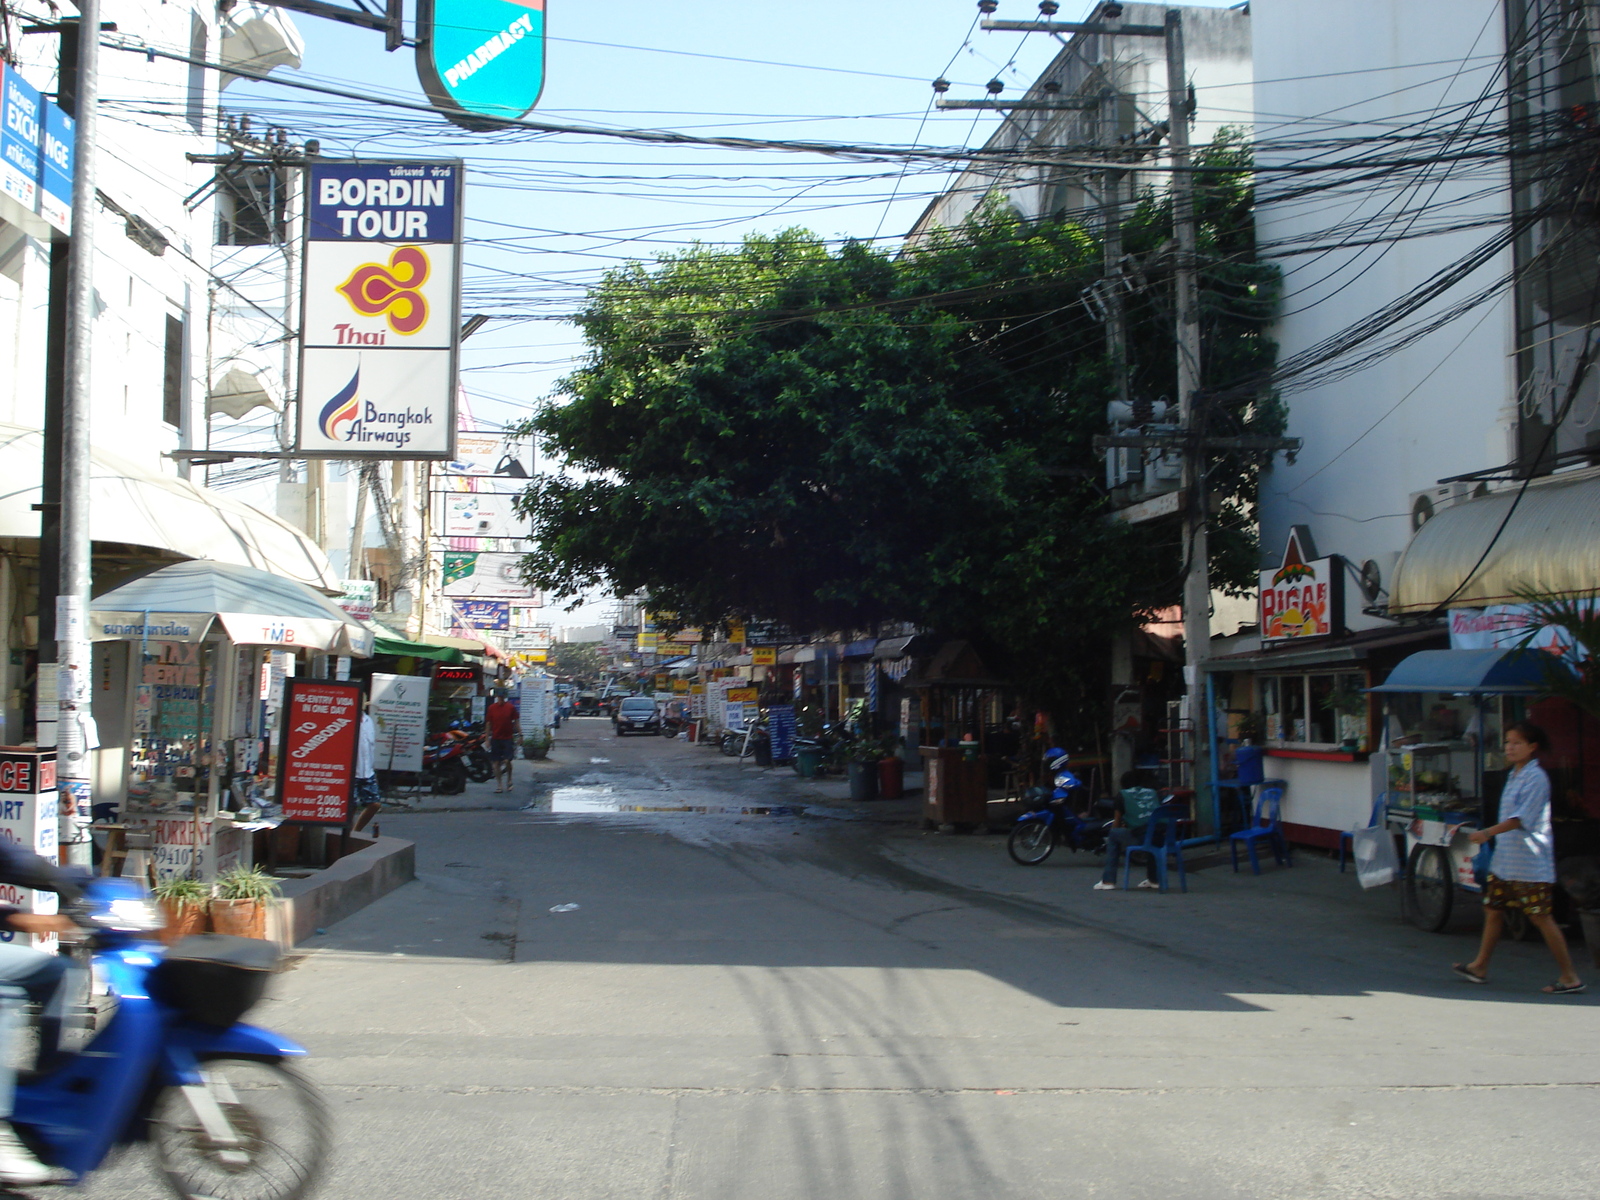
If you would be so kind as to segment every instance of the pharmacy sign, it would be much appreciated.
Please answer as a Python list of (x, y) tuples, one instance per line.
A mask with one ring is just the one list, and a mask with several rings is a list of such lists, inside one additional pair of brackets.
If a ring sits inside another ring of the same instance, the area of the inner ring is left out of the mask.
[(498, 120), (516, 120), (530, 111), (538, 100), (544, 84), (545, 0), (419, 0), (416, 37), (418, 74), (426, 93), (435, 104), (451, 113), (450, 120), (471, 128), (491, 127)]

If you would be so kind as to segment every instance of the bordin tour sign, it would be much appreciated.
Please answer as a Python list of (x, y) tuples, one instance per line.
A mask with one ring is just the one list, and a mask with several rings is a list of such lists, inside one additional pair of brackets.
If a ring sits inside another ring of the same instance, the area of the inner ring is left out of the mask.
[(286, 821), (339, 824), (346, 822), (353, 783), (361, 710), (361, 687), (357, 683), (326, 680), (286, 679), (279, 756), (279, 796)]
[(316, 162), (307, 167), (298, 433), (295, 451), (307, 457), (453, 460), (459, 331), (462, 164), (454, 161)]
[(416, 23), (417, 65), (420, 83), (433, 103), (448, 113), (450, 120), (469, 128), (492, 127), (496, 120), (517, 120), (533, 108), (543, 88), (545, 53), (545, 0), (419, 0)]

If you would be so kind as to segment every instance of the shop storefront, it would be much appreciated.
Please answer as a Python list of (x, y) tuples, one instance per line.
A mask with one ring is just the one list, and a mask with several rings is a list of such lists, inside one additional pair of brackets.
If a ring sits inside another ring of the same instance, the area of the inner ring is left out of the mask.
[(231, 564), (188, 562), (161, 568), (94, 598), (91, 619), (94, 656), (94, 716), (99, 747), (94, 756), (94, 802), (98, 826), (148, 836), (157, 877), (194, 875), (205, 880), (250, 854), (248, 832), (276, 821), (276, 721), (287, 679), (306, 676), (328, 678), (372, 652), (373, 635), (317, 591), (291, 580)]

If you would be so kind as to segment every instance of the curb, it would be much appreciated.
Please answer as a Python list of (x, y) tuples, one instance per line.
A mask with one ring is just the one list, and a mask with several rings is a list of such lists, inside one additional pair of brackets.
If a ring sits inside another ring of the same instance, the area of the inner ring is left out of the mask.
[(268, 913), (268, 937), (286, 949), (313, 935), (317, 930), (338, 922), (415, 878), (415, 844), (407, 840), (381, 836), (371, 846), (339, 859), (334, 864), (307, 877), (283, 881), (281, 900)]

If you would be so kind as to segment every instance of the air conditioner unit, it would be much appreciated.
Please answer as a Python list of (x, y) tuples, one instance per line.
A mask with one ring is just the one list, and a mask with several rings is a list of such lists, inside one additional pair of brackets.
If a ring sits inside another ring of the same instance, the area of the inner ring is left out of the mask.
[(1439, 512), (1452, 505), (1488, 493), (1488, 486), (1482, 483), (1475, 485), (1463, 480), (1422, 490), (1411, 494), (1409, 506), (1411, 530), (1413, 534)]

